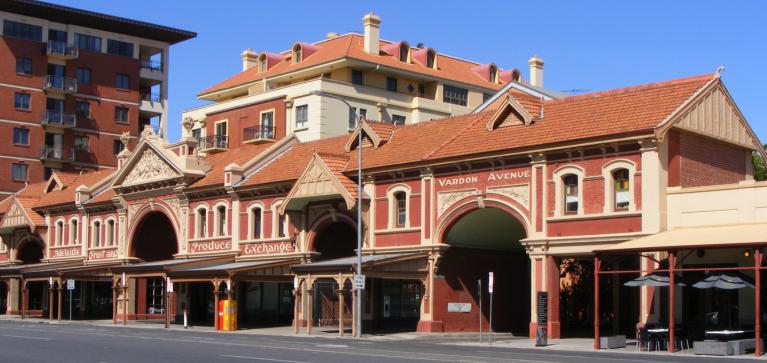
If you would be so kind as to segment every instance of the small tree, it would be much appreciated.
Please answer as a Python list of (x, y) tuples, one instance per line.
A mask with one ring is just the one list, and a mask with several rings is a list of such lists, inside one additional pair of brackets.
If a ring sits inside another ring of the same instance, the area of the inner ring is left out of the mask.
[[(754, 167), (754, 176), (757, 181), (767, 180), (767, 166), (764, 160), (759, 153), (753, 151), (752, 156), (752, 160)], [(767, 144), (762, 146), (767, 150)]]

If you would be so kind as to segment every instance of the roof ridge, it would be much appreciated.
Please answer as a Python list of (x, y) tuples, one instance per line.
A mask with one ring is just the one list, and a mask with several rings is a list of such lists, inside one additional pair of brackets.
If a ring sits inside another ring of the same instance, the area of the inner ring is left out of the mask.
[(609, 89), (565, 97), (560, 99), (556, 99), (545, 101), (545, 102), (550, 104), (555, 103), (562, 103), (589, 98), (595, 98), (607, 95), (638, 91), (653, 88), (668, 87), (673, 85), (691, 82), (706, 79), (710, 79), (716, 75), (710, 73), (685, 77), (661, 81), (657, 82), (653, 82), (630, 86)]
[(432, 155), (440, 150), (448, 144), (452, 142), (467, 130), (477, 124), (478, 121), (482, 119), (481, 117), (476, 117), (475, 121), (469, 123), (463, 128), (458, 132), (457, 132), (448, 140), (438, 146), (433, 150), (425, 155), (422, 160), (428, 159)]

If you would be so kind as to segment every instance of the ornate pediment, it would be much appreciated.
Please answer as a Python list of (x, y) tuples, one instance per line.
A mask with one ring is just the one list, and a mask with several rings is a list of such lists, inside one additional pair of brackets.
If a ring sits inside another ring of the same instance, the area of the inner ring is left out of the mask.
[(28, 216), (22, 207), (17, 200), (14, 200), (8, 210), (5, 214), (0, 222), (0, 228), (10, 228), (28, 226), (32, 226), (33, 223), (30, 221)]
[(163, 160), (151, 147), (143, 150), (137, 161), (122, 181), (122, 186), (133, 185), (154, 181), (173, 178), (181, 176), (181, 174), (172, 167), (169, 163)]
[(285, 203), (281, 206), (280, 213), (284, 213), (287, 210), (299, 210), (310, 201), (325, 200), (336, 198), (340, 198), (344, 200), (348, 209), (351, 209), (355, 203), (355, 199), (357, 195), (354, 189), (355, 184), (344, 175), (341, 171), (342, 165), (346, 163), (346, 158), (342, 156), (326, 154), (324, 155), (315, 154), (313, 158), (296, 182), (286, 198)]

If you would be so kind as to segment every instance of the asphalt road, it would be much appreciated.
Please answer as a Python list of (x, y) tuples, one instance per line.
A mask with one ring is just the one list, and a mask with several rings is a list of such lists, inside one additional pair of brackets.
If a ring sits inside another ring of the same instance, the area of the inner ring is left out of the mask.
[(715, 362), (711, 358), (599, 352), (574, 352), (448, 345), (434, 341), (384, 341), (282, 336), (239, 334), (226, 334), (145, 328), (106, 327), (83, 324), (52, 324), (39, 322), (6, 320), (0, 322), (0, 362), (176, 362), (275, 363), (416, 362), (562, 362), (604, 363), (611, 362)]

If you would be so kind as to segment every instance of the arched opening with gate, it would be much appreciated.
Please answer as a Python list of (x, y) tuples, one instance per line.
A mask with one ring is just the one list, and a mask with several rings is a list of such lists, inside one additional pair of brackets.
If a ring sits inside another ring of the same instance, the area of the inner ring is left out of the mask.
[(313, 246), (314, 251), (319, 253), (315, 260), (324, 260), (355, 256), (357, 247), (357, 232), (356, 227), (344, 220), (331, 222), (323, 226), (314, 237)]
[[(26, 315), (31, 316), (43, 316), (48, 307), (48, 302), (46, 298), (48, 295), (48, 284), (44, 281), (26, 281), (22, 287), (24, 291), (24, 296), (21, 300), (26, 299)], [(16, 259), (21, 261), (22, 265), (26, 265), (40, 263), (44, 255), (43, 246), (40, 242), (33, 238), (29, 238), (20, 243), (16, 253)]]
[[(530, 260), (520, 242), (527, 235), (525, 219), (515, 210), (503, 204), (486, 202), (484, 208), (479, 207), (475, 202), (457, 210), (446, 218), (441, 235), (442, 242), (450, 246), (445, 253), (434, 281), (434, 321), (441, 321), (443, 330), (447, 332), (462, 331), (478, 331), (481, 317), (484, 332), (488, 330), (490, 314), (488, 283), (490, 271), (494, 273), (493, 312), (492, 330), (524, 336), (528, 334), (530, 315)], [(481, 309), (479, 286), (481, 280)]]

